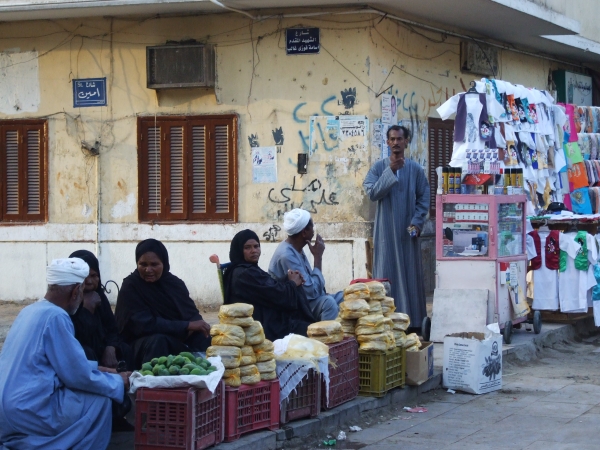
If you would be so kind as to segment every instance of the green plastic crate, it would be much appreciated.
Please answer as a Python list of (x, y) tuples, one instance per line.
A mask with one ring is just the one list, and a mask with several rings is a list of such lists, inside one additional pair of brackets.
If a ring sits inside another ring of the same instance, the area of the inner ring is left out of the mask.
[(363, 396), (382, 397), (391, 389), (404, 386), (405, 380), (406, 352), (404, 348), (395, 347), (397, 348), (387, 351), (377, 351), (371, 352), (359, 351), (359, 378), (360, 386), (359, 395)]

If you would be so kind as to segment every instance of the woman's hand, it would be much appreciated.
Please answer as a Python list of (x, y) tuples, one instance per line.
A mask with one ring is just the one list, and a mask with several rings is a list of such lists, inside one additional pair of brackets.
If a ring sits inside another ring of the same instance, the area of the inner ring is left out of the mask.
[(288, 271), (288, 280), (292, 281), (298, 286), (302, 285), (304, 283), (304, 279), (302, 275), (301, 275), (299, 271), (292, 271), (290, 268)]
[(190, 321), (187, 328), (190, 332), (189, 335), (193, 333), (194, 332), (201, 332), (205, 337), (209, 337), (210, 335), (210, 325), (206, 322), (203, 320), (199, 320), (195, 321)]
[(102, 366), (98, 366), (98, 370), (102, 372), (111, 373), (117, 374), (116, 369), (112, 368), (110, 368)]
[(101, 301), (99, 294), (95, 291), (90, 291), (92, 292), (88, 292), (84, 293), (83, 304), (83, 306), (87, 309), (92, 313), (94, 313), (96, 308), (100, 305)]
[(103, 366), (109, 367), (112, 368), (116, 368), (118, 364), (115, 347), (111, 346), (107, 346), (103, 352), (102, 361)]

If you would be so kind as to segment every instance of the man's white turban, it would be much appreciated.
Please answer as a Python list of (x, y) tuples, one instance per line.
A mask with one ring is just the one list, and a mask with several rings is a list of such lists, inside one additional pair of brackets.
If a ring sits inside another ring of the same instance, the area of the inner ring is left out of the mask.
[(284, 214), (284, 220), (283, 227), (286, 232), (290, 235), (294, 235), (302, 231), (306, 227), (310, 220), (310, 214), (308, 211), (301, 209), (294, 209)]
[(86, 278), (89, 274), (89, 267), (86, 262), (79, 258), (65, 258), (63, 259), (54, 259), (47, 268), (47, 284), (64, 286), (83, 283)]

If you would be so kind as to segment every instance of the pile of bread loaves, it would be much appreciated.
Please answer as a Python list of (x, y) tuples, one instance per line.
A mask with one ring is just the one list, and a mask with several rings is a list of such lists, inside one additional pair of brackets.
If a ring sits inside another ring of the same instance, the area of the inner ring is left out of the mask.
[(344, 291), (344, 300), (340, 305), (339, 315), (336, 321), (340, 323), (343, 336), (356, 336), (362, 351), (390, 350), (396, 347), (404, 347), (408, 351), (417, 351), (420, 347), (420, 342), (415, 332), (407, 336), (405, 332), (411, 323), (408, 315), (401, 313), (395, 313), (394, 299), (386, 296), (385, 288), (382, 283), (375, 281), (363, 283), (358, 283), (348, 286)]
[(212, 339), (211, 345), (206, 352), (207, 356), (220, 356), (226, 370), (223, 377), (225, 385), (238, 388), (241, 384), (255, 384), (263, 380), (272, 380), (277, 378), (273, 343), (265, 338), (262, 324), (252, 318), (254, 307), (248, 304), (240, 303), (222, 305), (218, 316), (220, 323), (212, 326), (210, 332)]

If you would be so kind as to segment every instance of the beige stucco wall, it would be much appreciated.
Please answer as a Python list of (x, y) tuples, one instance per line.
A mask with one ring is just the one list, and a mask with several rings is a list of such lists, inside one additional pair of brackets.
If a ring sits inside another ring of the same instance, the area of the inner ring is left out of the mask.
[[(75, 245), (100, 251), (103, 278), (121, 279), (133, 269), (133, 243), (151, 236), (167, 241), (175, 273), (184, 274), (193, 297), (207, 304), (220, 301), (214, 268), (208, 262), (208, 255), (215, 252), (227, 261), (229, 241), (237, 231), (250, 226), (261, 236), (275, 224), (281, 224), (281, 212), (294, 206), (314, 204), (317, 228), (330, 243), (325, 254), (324, 271), (330, 290), (341, 289), (352, 278), (365, 276), (365, 239), (370, 236), (372, 206), (363, 194), (362, 182), (372, 160), (378, 156), (372, 149), (349, 154), (344, 148), (318, 149), (310, 160), (306, 176), (296, 174), (296, 155), (307, 151), (310, 115), (365, 114), (372, 121), (381, 115), (380, 99), (376, 95), (388, 86), (399, 99), (399, 119), (411, 120), (417, 130), (410, 156), (427, 167), (427, 117), (438, 117), (434, 109), (476, 77), (459, 72), (459, 40), (420, 30), (418, 35), (398, 23), (372, 15), (325, 16), (320, 18), (269, 19), (250, 25), (250, 20), (236, 14), (134, 19), (94, 19), (9, 23), (0, 24), (0, 51), (38, 52), (40, 103), (36, 113), (0, 115), (2, 119), (48, 117), (49, 124), (49, 225), (0, 227), (0, 249), (14, 255), (20, 262), (0, 270), (0, 299), (18, 300), (43, 294), (43, 265), (53, 257), (70, 252)], [(155, 225), (137, 224), (137, 115), (211, 114), (230, 113), (239, 114), (239, 225)], [(146, 46), (189, 39), (205, 40), (217, 46), (217, 88), (155, 91), (146, 88)], [(273, 130), (282, 127), (285, 140), (278, 157), (278, 183), (253, 185), (248, 136), (255, 135), (261, 146), (274, 146)], [(544, 89), (551, 66), (547, 61), (502, 51), (499, 78)], [(72, 78), (108, 77), (108, 108), (72, 108)], [(320, 27), (322, 48), (319, 55), (285, 56), (283, 29), (298, 25)], [(81, 149), (81, 141), (101, 141), (100, 156), (94, 158)], [(357, 103), (349, 110), (342, 103), (342, 91), (356, 88)], [(287, 203), (281, 203), (281, 190), (293, 185), (298, 189)], [(40, 279), (20, 288), (13, 283), (25, 274)], [(260, 264), (265, 268), (275, 244), (268, 244)], [(21, 254), (17, 242), (28, 243)]]

